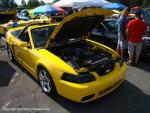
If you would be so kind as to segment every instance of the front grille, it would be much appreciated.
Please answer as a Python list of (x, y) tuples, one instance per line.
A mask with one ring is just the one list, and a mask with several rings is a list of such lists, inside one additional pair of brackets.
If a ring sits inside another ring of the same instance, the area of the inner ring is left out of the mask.
[(94, 94), (90, 95), (89, 95), (82, 98), (81, 101), (86, 101), (92, 99), (94, 96)]

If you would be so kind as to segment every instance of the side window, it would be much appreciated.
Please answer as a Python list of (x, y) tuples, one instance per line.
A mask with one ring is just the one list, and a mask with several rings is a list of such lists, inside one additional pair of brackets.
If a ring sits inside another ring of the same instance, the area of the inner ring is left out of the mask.
[(28, 31), (25, 31), (19, 38), (20, 40), (26, 42), (30, 43), (30, 41)]

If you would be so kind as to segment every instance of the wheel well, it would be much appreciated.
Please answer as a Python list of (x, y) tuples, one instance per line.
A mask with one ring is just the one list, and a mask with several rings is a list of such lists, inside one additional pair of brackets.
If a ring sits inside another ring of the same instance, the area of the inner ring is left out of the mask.
[(7, 28), (4, 27), (3, 30), (7, 31)]
[[(56, 87), (52, 76), (51, 76), (50, 72), (43, 65), (39, 65), (37, 66), (37, 74), (38, 74), (38, 72), (40, 69), (45, 69), (49, 73), (49, 77), (51, 78), (54, 84), (55, 92), (57, 92), (56, 86)], [(37, 75), (37, 76), (39, 76)]]
[(45, 69), (49, 74), (50, 75), (51, 75), (49, 71), (42, 65), (41, 64), (37, 66), (37, 74), (40, 69)]
[[(38, 72), (40, 69), (45, 69), (48, 72), (51, 78), (53, 79), (53, 77), (51, 76), (51, 73), (43, 65), (40, 64), (40, 65), (37, 66), (37, 74), (38, 74)], [(38, 75), (37, 76), (38, 76)]]
[(8, 32), (7, 28), (4, 27), (3, 31), (4, 31), (5, 38), (6, 38), (7, 30)]
[(40, 69), (45, 69), (45, 67), (41, 65), (39, 65), (37, 66), (36, 75), (38, 80), (39, 78), (39, 77), (38, 73)]
[(11, 46), (12, 45), (9, 45), (6, 41), (6, 46), (7, 48)]
[(38, 65), (37, 70), (38, 73), (38, 70), (44, 68), (45, 70), (45, 67), (41, 65)]
[(6, 46), (9, 46), (8, 42), (7, 44), (6, 42)]
[(10, 46), (7, 42), (6, 45), (8, 48), (9, 46), (11, 50), (13, 54), (14, 56), (15, 54), (13, 44), (11, 45)]

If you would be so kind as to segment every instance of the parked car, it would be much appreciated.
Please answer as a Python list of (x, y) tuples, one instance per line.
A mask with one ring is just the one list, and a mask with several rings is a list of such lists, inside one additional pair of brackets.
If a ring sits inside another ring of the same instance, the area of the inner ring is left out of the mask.
[(55, 95), (56, 91), (60, 95), (66, 98), (74, 101), (83, 103), (91, 101), (103, 96), (109, 93), (115, 89), (124, 81), (125, 75), (127, 68), (126, 64), (122, 62), (120, 57), (115, 51), (104, 45), (91, 40), (87, 39), (89, 33), (101, 20), (105, 16), (109, 16), (112, 12), (108, 10), (96, 9), (89, 9), (70, 15), (60, 22), (62, 23), (45, 24), (29, 25), (25, 27), (11, 28), (13, 29), (8, 30), (6, 39), (7, 45), (7, 51), (9, 59), (12, 61), (16, 60), (18, 62), (30, 72), (39, 82), (44, 92), (46, 93)]
[(88, 38), (90, 39), (101, 43), (108, 46), (109, 47), (115, 50), (117, 45), (118, 37), (118, 20), (116, 19), (107, 19), (103, 20), (97, 27), (96, 25), (96, 29), (95, 27), (91, 33), (91, 36)]
[[(118, 37), (117, 33), (118, 35), (117, 19), (108, 19), (110, 20), (105, 20), (101, 23), (92, 31), (90, 39), (104, 44), (105, 45), (106, 45), (114, 50), (115, 50), (117, 46)], [(143, 37), (143, 45), (142, 52), (140, 58), (140, 60), (145, 61), (150, 61), (150, 35), (146, 35), (144, 36)], [(130, 17), (129, 19), (131, 20), (134, 19)], [(110, 23), (114, 23), (115, 24), (110, 24)]]
[(1, 25), (2, 24), (6, 23), (10, 20), (14, 18), (16, 14), (16, 11), (11, 9), (5, 8), (0, 8), (0, 30), (0, 34), (3, 34), (3, 27)]
[(14, 18), (16, 14), (16, 10), (7, 8), (4, 8), (0, 7), (0, 22), (1, 24), (5, 23)]
[[(49, 22), (50, 23), (51, 22), (51, 18), (46, 17), (48, 16), (42, 15), (37, 15), (35, 18), (27, 21), (23, 20), (20, 20), (17, 22), (19, 27), (21, 26), (25, 26), (25, 25), (38, 23)], [(5, 33), (9, 30), (7, 29), (10, 29), (12, 28), (12, 24), (13, 22), (11, 19), (8, 23), (2, 24), (0, 26), (0, 34), (7, 34)]]

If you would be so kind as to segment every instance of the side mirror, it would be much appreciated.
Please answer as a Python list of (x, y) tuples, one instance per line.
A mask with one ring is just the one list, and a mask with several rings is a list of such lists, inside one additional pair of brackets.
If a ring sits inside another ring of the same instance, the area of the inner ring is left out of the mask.
[(20, 45), (20, 47), (28, 47), (28, 43), (26, 42), (22, 42)]

